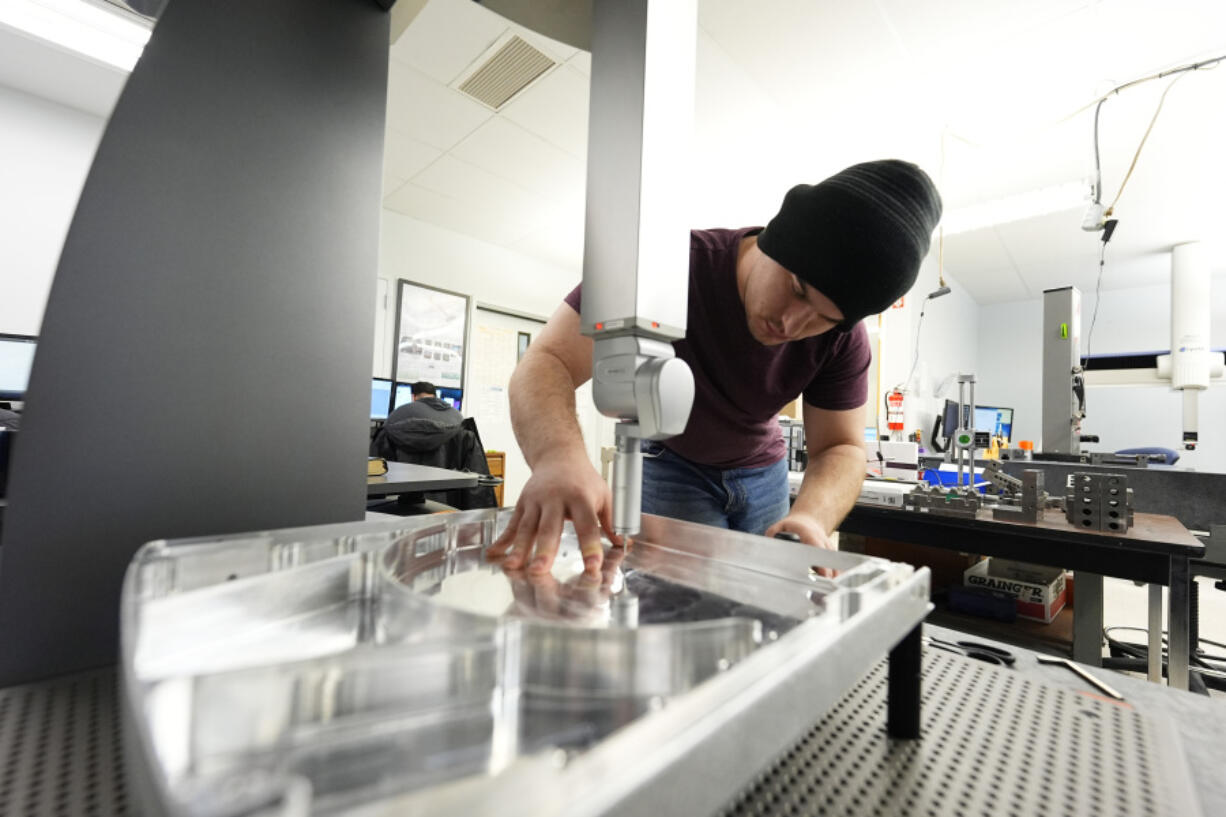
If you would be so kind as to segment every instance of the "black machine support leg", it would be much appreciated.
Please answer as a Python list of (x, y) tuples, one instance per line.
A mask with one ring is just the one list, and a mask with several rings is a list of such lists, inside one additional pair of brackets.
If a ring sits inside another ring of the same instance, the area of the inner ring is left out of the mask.
[(890, 737), (905, 739), (916, 739), (920, 737), (921, 711), (921, 660), (922, 656), (921, 625), (917, 625), (889, 653), (887, 703), (887, 730)]

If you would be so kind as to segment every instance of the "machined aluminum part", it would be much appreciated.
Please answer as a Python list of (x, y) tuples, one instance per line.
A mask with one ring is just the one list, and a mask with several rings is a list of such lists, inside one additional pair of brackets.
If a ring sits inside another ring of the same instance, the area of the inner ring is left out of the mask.
[[(584, 814), (714, 811), (921, 621), (929, 610), (927, 569), (644, 515), (642, 534), (626, 549), (608, 547), (600, 577), (586, 574), (574, 531), (567, 527), (552, 573), (542, 578), (504, 569), (486, 551), (510, 519), (510, 511), (491, 510), (147, 544), (127, 571), (122, 604), (122, 690), (131, 788), (162, 813), (185, 817), (415, 813)], [(677, 781), (696, 783), (679, 803)]]

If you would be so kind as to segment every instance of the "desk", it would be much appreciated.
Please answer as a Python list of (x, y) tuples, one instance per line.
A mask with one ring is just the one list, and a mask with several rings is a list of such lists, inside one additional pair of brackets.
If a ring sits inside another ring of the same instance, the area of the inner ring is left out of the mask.
[(1037, 523), (994, 520), (990, 510), (981, 509), (975, 519), (953, 517), (857, 504), (838, 528), (850, 533), (1071, 569), (1077, 572), (1077, 596), (1074, 606), (1074, 658), (1084, 664), (1101, 665), (1102, 575), (1145, 582), (1150, 585), (1149, 610), (1150, 680), (1161, 680), (1161, 585), (1169, 586), (1169, 647), (1168, 678), (1171, 686), (1186, 690), (1188, 674), (1190, 613), (1190, 559), (1202, 557), (1205, 546), (1173, 517), (1136, 512), (1133, 527), (1125, 534), (1083, 530), (1069, 525), (1061, 512), (1049, 508)]
[(367, 477), (367, 497), (378, 497), (399, 494), (469, 488), (477, 486), (478, 474), (415, 464), (387, 461), (388, 470), (386, 474)]

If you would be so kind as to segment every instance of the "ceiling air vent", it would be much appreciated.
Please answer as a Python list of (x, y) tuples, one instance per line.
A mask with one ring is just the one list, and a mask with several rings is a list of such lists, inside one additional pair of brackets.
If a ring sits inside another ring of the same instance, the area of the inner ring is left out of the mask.
[(484, 105), (496, 111), (533, 81), (555, 65), (555, 61), (516, 35), (512, 35), (506, 42), (490, 49), (489, 55), (472, 74), (455, 87)]

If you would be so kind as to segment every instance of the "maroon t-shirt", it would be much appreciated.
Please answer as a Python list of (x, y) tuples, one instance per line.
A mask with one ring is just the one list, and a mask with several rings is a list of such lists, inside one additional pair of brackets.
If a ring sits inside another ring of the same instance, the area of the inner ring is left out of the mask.
[[(776, 419), (779, 410), (801, 393), (808, 405), (829, 410), (844, 410), (862, 407), (867, 397), (867, 372), (872, 358), (866, 331), (861, 322), (849, 329), (837, 328), (812, 338), (768, 347), (751, 336), (736, 280), (736, 261), (741, 240), (762, 228), (692, 230), (686, 339), (673, 342), (675, 353), (690, 366), (695, 378), (695, 400), (685, 432), (662, 442), (665, 446), (690, 461), (723, 469), (766, 466), (784, 458), (787, 450)], [(564, 299), (578, 313), (582, 302), (579, 286)]]

